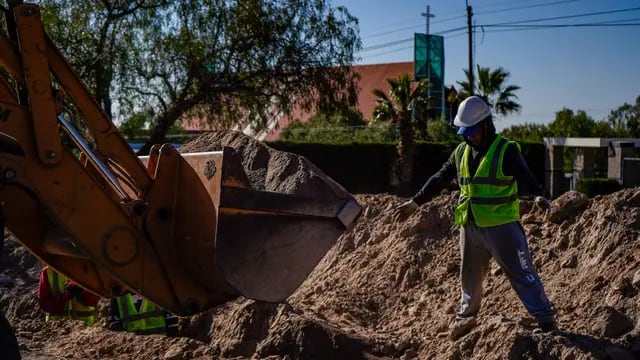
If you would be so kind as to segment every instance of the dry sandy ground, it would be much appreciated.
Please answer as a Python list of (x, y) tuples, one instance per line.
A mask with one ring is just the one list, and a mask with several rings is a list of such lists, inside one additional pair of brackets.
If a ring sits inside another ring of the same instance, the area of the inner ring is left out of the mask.
[(403, 200), (391, 195), (356, 195), (364, 210), (356, 226), (341, 237), (305, 282), (285, 304), (262, 303), (241, 298), (201, 314), (181, 319), (181, 337), (143, 336), (112, 332), (104, 328), (106, 299), (101, 304), (101, 323), (91, 328), (75, 322), (45, 322), (35, 299), (38, 275), (42, 265), (13, 240), (8, 240), (0, 262), (1, 272), (15, 279), (16, 287), (0, 290), (0, 306), (15, 328), (24, 359), (303, 359), (640, 359), (640, 187), (590, 199), (576, 192), (570, 192), (553, 201), (551, 213), (534, 210), (529, 202), (522, 202), (523, 221), (535, 263), (556, 310), (561, 332), (550, 334), (537, 332), (506, 278), (494, 263), (484, 285), (484, 299), (477, 326), (455, 341), (449, 338), (449, 329), (459, 301), (458, 273), (459, 269), (458, 232), (452, 221), (452, 209), (457, 193), (445, 193), (421, 207), (418, 212), (404, 222), (394, 222), (394, 208)]

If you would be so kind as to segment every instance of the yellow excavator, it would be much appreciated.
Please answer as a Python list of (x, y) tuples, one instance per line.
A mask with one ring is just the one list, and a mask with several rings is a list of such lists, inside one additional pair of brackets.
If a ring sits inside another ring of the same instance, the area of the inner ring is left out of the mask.
[[(6, 219), (6, 227), (14, 237), (40, 260), (92, 292), (103, 297), (115, 297), (132, 290), (177, 315), (189, 315), (209, 309), (240, 296), (270, 302), (284, 301), (300, 285), (342, 233), (354, 223), (361, 211), (360, 206), (348, 192), (333, 199), (255, 190), (250, 187), (241, 164), (230, 149), (214, 152), (181, 154), (171, 145), (154, 146), (148, 158), (142, 159), (136, 155), (44, 31), (38, 6), (13, 0), (5, 11), (6, 33), (0, 33), (0, 208)], [(81, 131), (56, 107), (54, 87), (65, 94), (87, 128)]]

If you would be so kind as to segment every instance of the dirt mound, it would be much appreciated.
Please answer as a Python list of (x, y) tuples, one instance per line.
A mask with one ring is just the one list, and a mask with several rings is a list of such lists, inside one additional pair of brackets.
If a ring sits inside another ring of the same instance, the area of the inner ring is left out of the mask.
[[(459, 264), (458, 231), (451, 218), (458, 193), (444, 194), (424, 205), (412, 217), (401, 223), (394, 221), (394, 208), (403, 200), (390, 195), (356, 195), (364, 211), (355, 228), (343, 235), (318, 266), (286, 304), (275, 304), (239, 299), (198, 315), (181, 319), (181, 339), (116, 333), (104, 329), (104, 307), (100, 325), (89, 329), (78, 323), (45, 323), (35, 301), (36, 280), (41, 265), (12, 241), (8, 242), (8, 252), (0, 260), (5, 273), (16, 279), (16, 288), (0, 291), (0, 304), (15, 327), (26, 359), (64, 358), (137, 359), (247, 358), (262, 359), (616, 359), (640, 359), (640, 189), (628, 189), (613, 194), (590, 199), (576, 192), (570, 192), (553, 201), (550, 214), (535, 210), (530, 202), (522, 202), (523, 225), (528, 235), (534, 261), (556, 310), (562, 332), (553, 334), (538, 333), (507, 279), (494, 263), (484, 284), (484, 299), (477, 326), (456, 341), (449, 340), (449, 325), (457, 310), (460, 293), (458, 278)], [(268, 157), (270, 150), (250, 145), (238, 150), (246, 160), (245, 168), (251, 169), (251, 161), (278, 161)], [(269, 189), (269, 174), (256, 165), (251, 184)], [(244, 140), (225, 133), (221, 144)], [(199, 146), (185, 149), (212, 150), (214, 147)]]

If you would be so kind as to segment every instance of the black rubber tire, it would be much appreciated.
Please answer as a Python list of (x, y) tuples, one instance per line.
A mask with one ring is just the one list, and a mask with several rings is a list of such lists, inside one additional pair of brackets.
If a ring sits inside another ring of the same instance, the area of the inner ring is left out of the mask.
[(0, 354), (2, 354), (1, 358), (9, 360), (20, 360), (21, 358), (18, 344), (17, 339), (13, 330), (10, 324), (2, 312), (0, 310)]

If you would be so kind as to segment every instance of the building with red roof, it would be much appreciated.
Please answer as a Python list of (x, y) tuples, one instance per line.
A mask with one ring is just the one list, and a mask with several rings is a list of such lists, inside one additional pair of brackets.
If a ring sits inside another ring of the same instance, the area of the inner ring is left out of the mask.
[[(376, 97), (373, 93), (374, 88), (380, 89), (387, 93), (390, 89), (387, 79), (392, 78), (396, 78), (400, 75), (405, 74), (413, 74), (413, 62), (399, 62), (397, 63), (389, 63), (362, 65), (354, 65), (353, 70), (359, 74), (360, 78), (358, 82), (359, 91), (358, 94), (358, 103), (356, 107), (363, 115), (365, 119), (370, 119), (376, 104)], [(304, 112), (297, 110), (288, 116), (281, 116), (269, 122), (266, 129), (256, 132), (249, 127), (243, 129), (237, 128), (234, 130), (240, 130), (244, 133), (254, 137), (259, 140), (277, 140), (282, 129), (295, 119), (305, 122), (315, 113), (311, 112)], [(200, 132), (212, 129), (208, 125), (202, 126), (193, 121), (182, 122), (188, 132)]]

